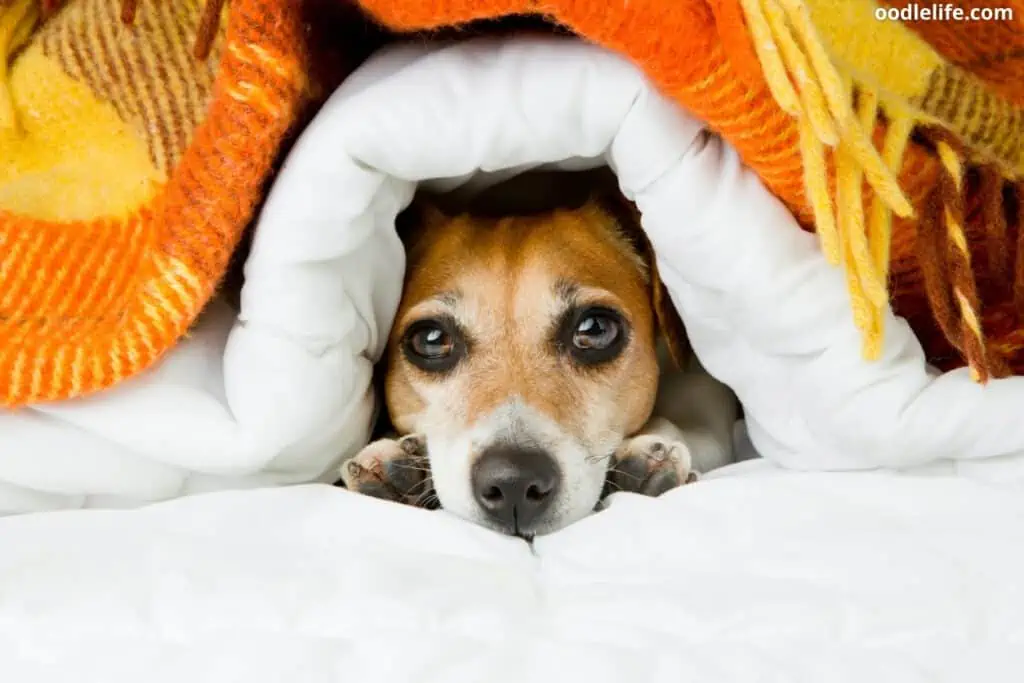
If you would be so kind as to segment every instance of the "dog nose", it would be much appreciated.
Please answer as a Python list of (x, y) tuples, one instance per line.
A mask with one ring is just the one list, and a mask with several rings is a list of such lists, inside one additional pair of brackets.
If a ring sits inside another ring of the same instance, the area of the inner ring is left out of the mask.
[(472, 484), (474, 495), (479, 505), (491, 518), (510, 530), (518, 531), (530, 528), (549, 506), (558, 487), (560, 476), (558, 468), (553, 458), (544, 450), (505, 445), (491, 447), (484, 450), (474, 467), (472, 475)]

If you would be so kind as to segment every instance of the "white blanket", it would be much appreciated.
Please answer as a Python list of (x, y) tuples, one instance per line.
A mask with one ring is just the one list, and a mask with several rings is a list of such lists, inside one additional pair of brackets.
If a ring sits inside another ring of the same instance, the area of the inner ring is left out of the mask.
[(756, 460), (653, 500), (620, 493), (607, 510), (530, 546), (448, 517), (318, 486), (207, 494), (133, 511), (60, 512), (0, 519), (0, 680), (13, 683), (401, 683), (494, 683), (534, 681), (569, 683), (718, 683), (772, 681), (819, 683), (1017, 682), (1024, 671), (1024, 501), (1023, 491), (954, 477), (928, 478), (876, 473), (780, 474)]
[(156, 369), (99, 396), (0, 415), (0, 512), (135, 505), (201, 491), (324, 480), (367, 439), (373, 406), (371, 364), (379, 356), (399, 298), (404, 258), (392, 221), (411, 199), (417, 180), (445, 187), (492, 180), (529, 167), (610, 165), (641, 210), (665, 280), (705, 368), (736, 391), (744, 403), (754, 444), (766, 458), (798, 469), (902, 468), (945, 461), (961, 468), (984, 459), (999, 479), (1022, 474), (1024, 377), (978, 387), (961, 371), (938, 377), (927, 370), (920, 346), (903, 320), (890, 316), (882, 361), (862, 361), (842, 274), (825, 263), (814, 237), (799, 230), (790, 215), (723, 142), (702, 135), (702, 125), (656, 93), (634, 66), (605, 50), (563, 38), (473, 42), (438, 48), (404, 47), (382, 54), (365, 65), (330, 100), (299, 142), (277, 180), (258, 226), (238, 320), (222, 307), (211, 310), (195, 334)]
[[(729, 148), (652, 90), (637, 70), (610, 53), (572, 41), (532, 40), (396, 50), (371, 61), (337, 93), (300, 142), (273, 189), (257, 233), (239, 320), (220, 308), (160, 368), (99, 397), (0, 416), (0, 511), (131, 505), (192, 492), (314, 480), (365, 443), (372, 403), (368, 380), (398, 300), (404, 257), (391, 225), (421, 179), (448, 187), (542, 164), (586, 166), (608, 162), (642, 210), (664, 276), (706, 368), (732, 385), (745, 403), (754, 444), (764, 456), (657, 499), (617, 496), (611, 509), (529, 546), (437, 513), (408, 509), (320, 485), (209, 493), (129, 511), (79, 510), (0, 518), (0, 681), (16, 683), (429, 681), (622, 681), (1018, 681), (1024, 668), (1024, 502), (1022, 473), (1024, 378), (976, 387), (963, 372), (934, 377), (905, 322), (890, 317), (883, 361), (862, 361), (842, 278)], [(929, 466), (941, 476), (866, 473), (779, 473), (770, 461), (805, 469)]]

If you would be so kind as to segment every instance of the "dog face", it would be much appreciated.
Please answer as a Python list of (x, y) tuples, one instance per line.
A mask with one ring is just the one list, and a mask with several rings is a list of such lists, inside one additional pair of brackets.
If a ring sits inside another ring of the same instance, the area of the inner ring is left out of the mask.
[(474, 522), (524, 536), (555, 531), (589, 514), (600, 500), (610, 456), (626, 437), (640, 430), (652, 412), (659, 374), (656, 346), (659, 310), (664, 310), (656, 274), (610, 213), (591, 201), (580, 208), (531, 216), (488, 219), (467, 216), (449, 217), (428, 209), (407, 244), (408, 260), (405, 288), (387, 350), (385, 397), (391, 421), (400, 433), (425, 435), (435, 491), (442, 507)]

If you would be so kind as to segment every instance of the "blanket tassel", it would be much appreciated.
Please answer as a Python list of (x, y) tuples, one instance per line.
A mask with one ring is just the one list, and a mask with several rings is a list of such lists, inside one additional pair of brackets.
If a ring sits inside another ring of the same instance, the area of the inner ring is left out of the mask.
[[(890, 123), (882, 152), (877, 151), (871, 138), (882, 110), (878, 94), (863, 87), (856, 92), (852, 80), (840, 74), (830, 59), (801, 0), (740, 0), (769, 89), (782, 109), (797, 118), (804, 169), (805, 190), (814, 215), (816, 230), (827, 262), (845, 269), (855, 324), (863, 337), (863, 355), (871, 360), (881, 356), (885, 316), (888, 306), (888, 268), (893, 214), (909, 218), (915, 211), (898, 184), (898, 173), (914, 121), (907, 117), (895, 117)], [(833, 208), (828, 181), (826, 148), (833, 150), (836, 178), (836, 202)], [(872, 201), (865, 219), (863, 185), (865, 180), (872, 192)]]
[[(739, 0), (767, 83), (776, 103), (797, 121), (804, 168), (804, 184), (824, 256), (829, 263), (845, 270), (854, 322), (862, 336), (864, 358), (877, 359), (883, 350), (884, 324), (889, 305), (888, 282), (894, 216), (913, 218), (916, 211), (897, 182), (913, 131), (930, 132), (941, 169), (939, 185), (929, 196), (919, 219), (916, 247), (929, 305), (943, 334), (966, 360), (973, 378), (980, 383), (1009, 374), (1007, 362), (986, 337), (965, 225), (966, 150), (949, 131), (925, 123), (910, 110), (844, 75), (833, 64), (816, 30), (804, 0)], [(1024, 322), (1024, 228), (1018, 227), (1015, 264), (1011, 274), (1006, 246), (1009, 239), (1003, 188), (1007, 178), (998, 167), (980, 168), (988, 264), (995, 279), (1012, 283), (1014, 307)], [(1014, 184), (1020, 221), (1024, 221), (1024, 183)], [(828, 149), (832, 153), (835, 175), (835, 202), (829, 188)], [(872, 137), (877, 126), (885, 126), (880, 150), (876, 149)]]
[[(973, 379), (983, 384), (989, 380), (1011, 374), (1008, 366), (998, 350), (989, 343), (983, 325), (979, 297), (971, 262), (972, 258), (965, 227), (964, 168), (963, 151), (954, 136), (941, 128), (931, 127), (923, 131), (933, 142), (941, 164), (939, 182), (929, 198), (931, 208), (918, 227), (918, 253), (930, 305), (944, 335), (965, 358)], [(986, 227), (987, 256), (995, 278), (1008, 269), (1003, 251), (1006, 242), (1005, 206), (1003, 202), (1003, 179), (995, 168), (981, 168), (979, 191)], [(1017, 273), (1013, 279), (1015, 292), (1021, 289), (1021, 264), (1018, 256)], [(1018, 237), (1018, 253), (1022, 249)]]
[[(206, 0), (203, 6), (193, 48), (193, 56), (200, 61), (206, 60), (211, 53), (216, 37), (222, 11), (227, 0)], [(139, 0), (122, 0), (120, 16), (122, 22), (127, 25), (132, 24), (135, 19)]]

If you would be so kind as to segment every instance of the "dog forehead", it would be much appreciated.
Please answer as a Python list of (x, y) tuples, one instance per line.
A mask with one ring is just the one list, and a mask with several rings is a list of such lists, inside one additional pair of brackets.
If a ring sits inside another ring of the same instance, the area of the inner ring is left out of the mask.
[(502, 307), (502, 302), (520, 309), (549, 308), (556, 289), (565, 282), (587, 287), (606, 289), (620, 295), (626, 305), (647, 305), (646, 267), (636, 250), (622, 235), (613, 219), (597, 207), (588, 205), (575, 210), (562, 210), (539, 215), (490, 219), (462, 215), (423, 225), (409, 256), (405, 298), (410, 304), (450, 292), (458, 292), (478, 306)]

